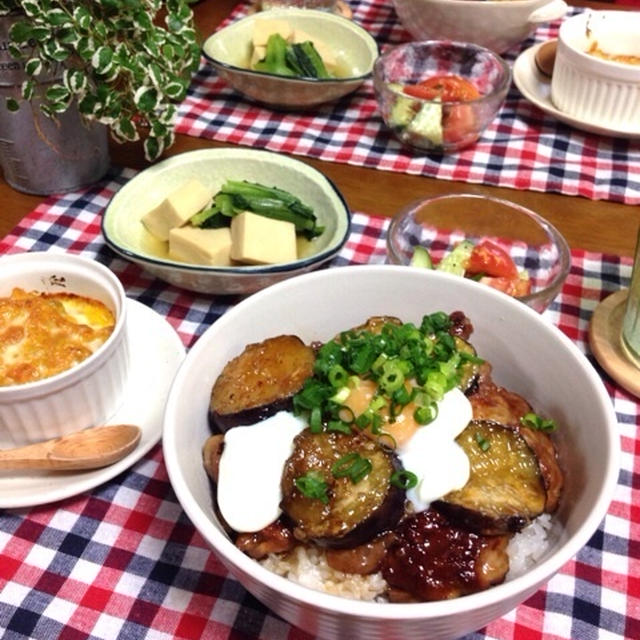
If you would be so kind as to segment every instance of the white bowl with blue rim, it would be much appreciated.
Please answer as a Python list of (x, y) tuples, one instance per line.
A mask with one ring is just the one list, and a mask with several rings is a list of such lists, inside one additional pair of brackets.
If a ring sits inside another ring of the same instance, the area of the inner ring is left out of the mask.
[[(121, 188), (107, 205), (102, 222), (102, 231), (107, 245), (122, 257), (137, 264), (151, 274), (172, 285), (204, 294), (248, 294), (285, 279), (312, 270), (332, 259), (344, 245), (350, 232), (350, 213), (345, 200), (335, 185), (321, 172), (301, 161), (272, 152), (238, 148), (201, 149), (173, 156), (142, 171)], [(314, 210), (319, 226), (324, 227), (324, 233), (300, 247), (298, 260), (279, 264), (216, 266), (187, 264), (168, 258), (168, 244), (155, 238), (146, 230), (141, 220), (145, 213), (173, 191), (193, 178), (215, 191), (228, 180), (244, 180), (281, 188), (297, 196)]]

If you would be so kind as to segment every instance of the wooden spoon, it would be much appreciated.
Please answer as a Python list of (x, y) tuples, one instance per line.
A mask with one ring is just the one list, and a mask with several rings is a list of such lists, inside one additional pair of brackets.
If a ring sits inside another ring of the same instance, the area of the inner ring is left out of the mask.
[(72, 470), (95, 469), (110, 465), (128, 455), (139, 443), (141, 436), (140, 428), (131, 424), (93, 427), (50, 440), (12, 449), (0, 450), (0, 470), (32, 469), (43, 470)]

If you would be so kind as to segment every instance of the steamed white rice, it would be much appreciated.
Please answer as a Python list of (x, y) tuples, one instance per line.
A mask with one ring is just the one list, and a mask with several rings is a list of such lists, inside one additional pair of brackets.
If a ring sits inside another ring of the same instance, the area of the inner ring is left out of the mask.
[[(348, 598), (366, 601), (380, 600), (388, 587), (380, 572), (364, 576), (346, 573), (332, 569), (327, 563), (324, 551), (316, 547), (297, 546), (291, 553), (281, 555), (271, 554), (260, 562), (264, 567), (305, 587)], [(550, 514), (543, 514), (510, 540), (507, 550), (510, 560), (510, 569), (505, 579), (509, 580), (521, 575), (534, 566), (546, 551), (549, 544), (548, 535), (552, 522)]]

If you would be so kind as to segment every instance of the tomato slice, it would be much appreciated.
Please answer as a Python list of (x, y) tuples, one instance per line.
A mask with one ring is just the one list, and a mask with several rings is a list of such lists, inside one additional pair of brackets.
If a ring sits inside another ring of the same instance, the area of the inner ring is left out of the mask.
[(469, 258), (466, 270), (468, 275), (481, 274), (494, 277), (518, 278), (518, 270), (516, 265), (510, 255), (500, 246), (488, 240), (484, 240), (475, 246)]
[(479, 282), (501, 291), (515, 297), (520, 297), (527, 295), (531, 292), (531, 281), (518, 276), (514, 278), (504, 277), (482, 277)]
[(408, 95), (419, 98), (431, 100), (439, 98), (444, 102), (448, 102), (469, 101), (481, 97), (478, 89), (469, 81), (457, 75), (439, 75), (431, 77), (416, 84), (403, 87), (403, 92)]
[(447, 110), (443, 120), (443, 137), (444, 141), (449, 143), (472, 142), (476, 140), (479, 136), (476, 126), (476, 121), (473, 109), (470, 105), (457, 105), (449, 107), (445, 107)]
[(412, 97), (415, 97), (420, 99), (431, 100), (438, 98), (439, 94), (431, 88), (425, 87), (419, 84), (414, 85), (407, 85), (403, 87), (403, 93)]
[(481, 97), (478, 89), (468, 80), (456, 75), (437, 75), (429, 78), (419, 83), (419, 86), (432, 90), (445, 102), (468, 101)]

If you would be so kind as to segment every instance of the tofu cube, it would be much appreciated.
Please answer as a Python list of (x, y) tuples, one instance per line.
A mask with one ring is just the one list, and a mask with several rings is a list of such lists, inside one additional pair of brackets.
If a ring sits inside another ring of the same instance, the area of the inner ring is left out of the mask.
[(201, 184), (198, 180), (191, 179), (170, 193), (159, 205), (152, 209), (141, 218), (142, 222), (149, 232), (160, 240), (168, 241), (170, 229), (182, 226), (196, 213), (202, 210), (211, 200), (214, 194), (212, 190)]
[(288, 22), (284, 20), (272, 19), (260, 19), (255, 21), (252, 40), (254, 47), (266, 46), (270, 35), (278, 33), (286, 40), (290, 39), (293, 32), (292, 28)]
[(237, 261), (250, 264), (273, 264), (289, 262), (297, 259), (297, 249), (295, 227), (293, 223), (280, 220), (276, 220), (246, 211), (234, 217), (231, 223), (231, 258)]
[(228, 227), (213, 229), (205, 229), (189, 226), (172, 229), (169, 234), (169, 257), (174, 260), (187, 263), (214, 266), (227, 266), (231, 264), (230, 254), (231, 244), (231, 233)]

